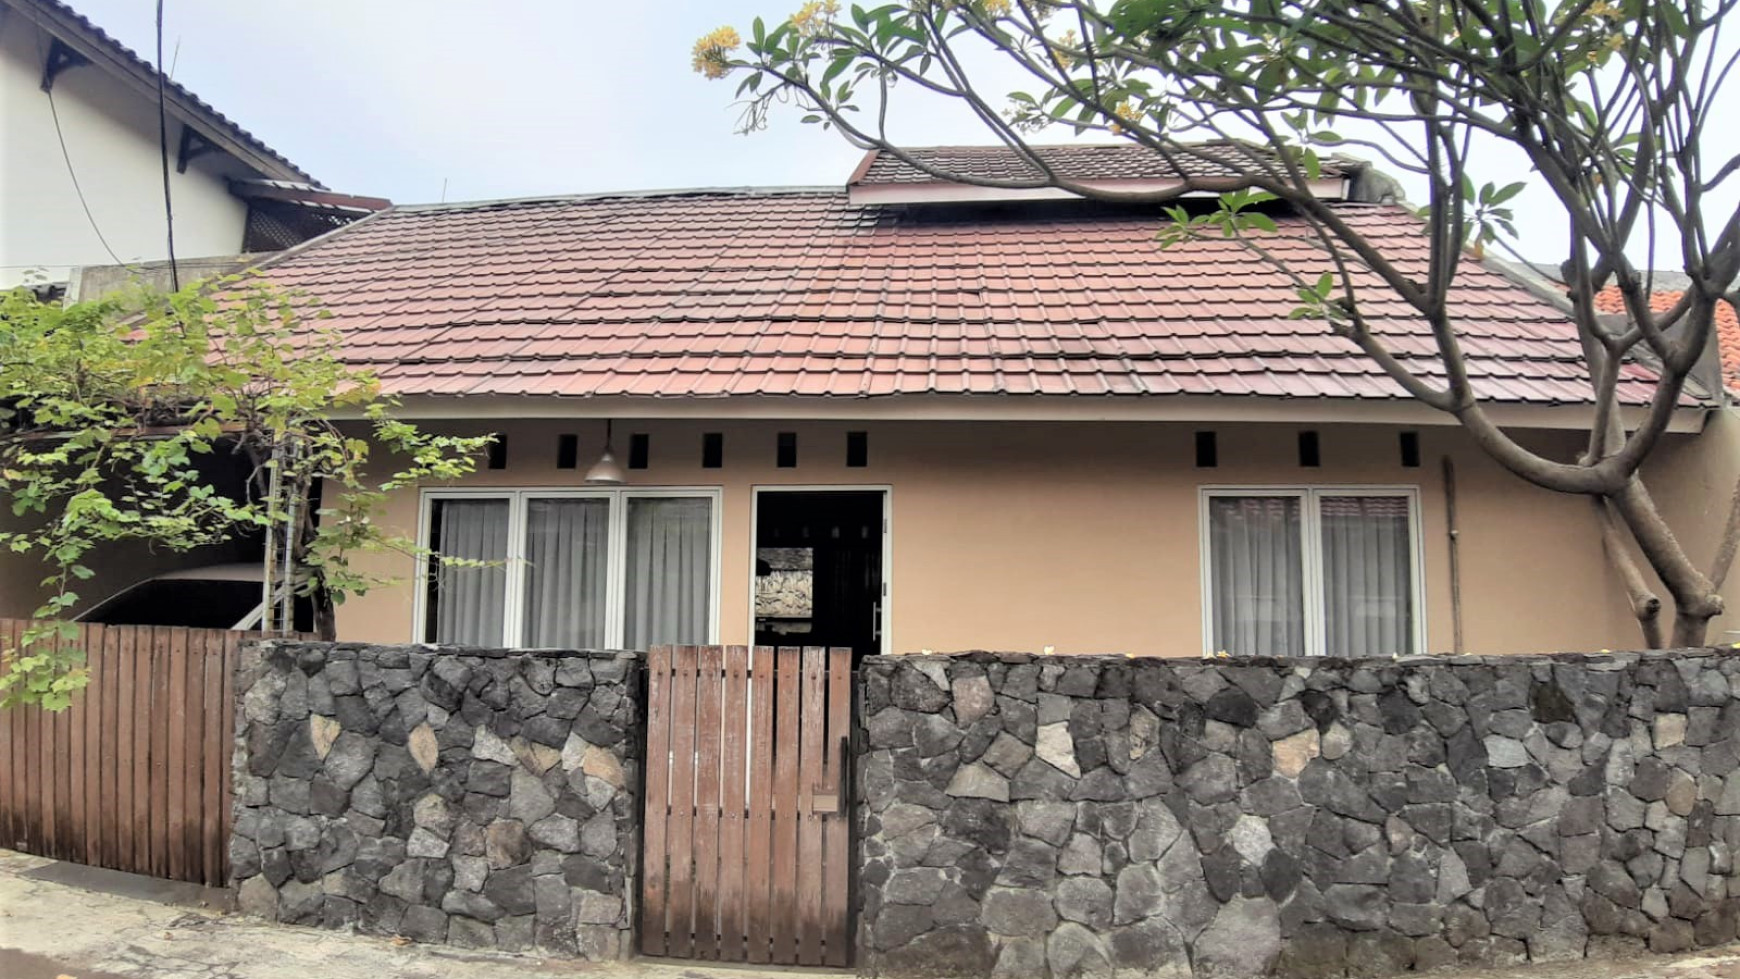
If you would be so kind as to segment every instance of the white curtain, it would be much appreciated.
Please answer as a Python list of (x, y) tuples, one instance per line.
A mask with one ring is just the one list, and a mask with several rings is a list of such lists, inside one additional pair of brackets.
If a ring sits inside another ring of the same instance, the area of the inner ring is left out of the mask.
[(623, 647), (636, 650), (667, 643), (703, 643), (708, 641), (710, 581), (711, 501), (703, 498), (626, 498), (626, 561)]
[(1324, 496), (1320, 498), (1326, 644), (1327, 655), (1351, 657), (1387, 657), (1394, 654), (1409, 655), (1415, 651), (1412, 600), (1409, 500), (1399, 496), (1372, 497)]
[(594, 649), (606, 647), (608, 543), (610, 500), (602, 498), (530, 499), (526, 509), (526, 552), (527, 568), (524, 643), (528, 647)]
[(439, 556), (495, 563), (485, 567), (467, 567), (436, 563), (432, 595), (431, 638), (436, 643), (492, 646), (503, 645), (509, 510), (507, 500), (467, 500), (447, 499), (434, 501), (436, 530), (432, 547)]
[(1301, 502), (1297, 497), (1213, 497), (1209, 499), (1212, 620), (1214, 649), (1235, 655), (1276, 656), (1303, 656), (1306, 651), (1303, 594)]

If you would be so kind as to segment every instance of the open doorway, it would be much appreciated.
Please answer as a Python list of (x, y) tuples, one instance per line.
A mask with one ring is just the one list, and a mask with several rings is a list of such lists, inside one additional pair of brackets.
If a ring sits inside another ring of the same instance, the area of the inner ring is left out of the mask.
[(886, 490), (787, 490), (761, 487), (756, 494), (754, 605), (754, 640), (757, 645), (851, 647), (856, 659), (882, 652), (886, 607), (884, 564)]

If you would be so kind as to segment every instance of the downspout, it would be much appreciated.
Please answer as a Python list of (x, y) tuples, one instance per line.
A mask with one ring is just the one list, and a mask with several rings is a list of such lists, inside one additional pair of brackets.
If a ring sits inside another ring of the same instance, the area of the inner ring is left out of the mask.
[(1465, 653), (1463, 626), (1459, 544), (1459, 529), (1456, 502), (1456, 490), (1454, 466), (1450, 457), (1446, 455), (1442, 459), (1446, 521), (1448, 543), (1453, 641), (1452, 652), (1457, 656)]

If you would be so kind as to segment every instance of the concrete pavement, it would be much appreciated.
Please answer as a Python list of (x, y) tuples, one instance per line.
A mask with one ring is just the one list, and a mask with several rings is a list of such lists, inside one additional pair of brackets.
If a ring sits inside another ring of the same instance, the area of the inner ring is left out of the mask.
[[(842, 973), (755, 968), (703, 967), (655, 962), (600, 965), (522, 955), (471, 952), (308, 928), (273, 925), (230, 914), (212, 905), (215, 894), (106, 872), (54, 873), (69, 866), (0, 849), (0, 979), (436, 979), (533, 979), (568, 975), (580, 979), (839, 979)], [(1437, 974), (1444, 979), (1740, 979), (1740, 945), (1698, 954)], [(42, 880), (43, 873), (63, 880)]]

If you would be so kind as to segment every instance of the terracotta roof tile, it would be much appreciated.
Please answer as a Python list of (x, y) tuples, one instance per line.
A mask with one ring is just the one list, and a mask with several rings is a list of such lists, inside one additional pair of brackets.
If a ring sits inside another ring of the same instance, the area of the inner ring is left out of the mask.
[[(1033, 147), (1036, 156), (1062, 178), (1082, 180), (1168, 180), (1186, 176), (1236, 176), (1236, 172), (1223, 161), (1236, 159), (1243, 150), (1231, 143), (1202, 143), (1168, 156), (1134, 143), (1084, 144)], [(1041, 171), (1004, 146), (919, 147), (905, 152), (915, 160), (940, 171), (963, 178), (1018, 180), (1040, 178)], [(871, 151), (853, 184), (860, 186), (937, 182), (939, 178), (888, 152)], [(1324, 161), (1324, 176), (1338, 176), (1342, 171), (1334, 161)]]
[[(1715, 308), (1715, 322), (1724, 383), (1733, 391), (1740, 392), (1740, 320), (1731, 304), (1719, 301)], [(1617, 286), (1608, 286), (1598, 293), (1595, 300), (1597, 310), (1604, 313), (1624, 315), (1626, 311), (1622, 294)], [(1664, 312), (1671, 309), (1683, 296), (1682, 290), (1659, 290), (1651, 293), (1651, 310), (1657, 312)]]
[[(1130, 395), (1213, 394), (1313, 398), (1403, 398), (1406, 394), (1354, 346), (1315, 321), (1289, 319), (1295, 296), (1287, 279), (1255, 263), (1235, 244), (1210, 240), (1161, 252), (1154, 240), (1156, 216), (1097, 208), (1048, 207), (1038, 220), (989, 211), (853, 206), (842, 192), (765, 192), (644, 195), (391, 210), (269, 264), (268, 277), (318, 295), (345, 336), (347, 359), (378, 372), (387, 390), (402, 395), (720, 396), (863, 397), (914, 394)], [(1461, 272), (1452, 302), (1477, 388), (1487, 397), (1534, 404), (1588, 403), (1590, 397), (1574, 328), (1560, 312), (1492, 270), (1474, 264)], [(1342, 215), (1405, 267), (1423, 267), (1427, 252), (1417, 219), (1400, 207), (1343, 204)], [(1365, 312), (1402, 358), (1426, 377), (1442, 378), (1428, 331), (1404, 304), (1374, 290)], [(1299, 226), (1285, 220), (1273, 248), (1305, 271), (1319, 265)], [(1646, 401), (1653, 387), (1647, 369), (1627, 366), (1620, 391), (1631, 402)]]

